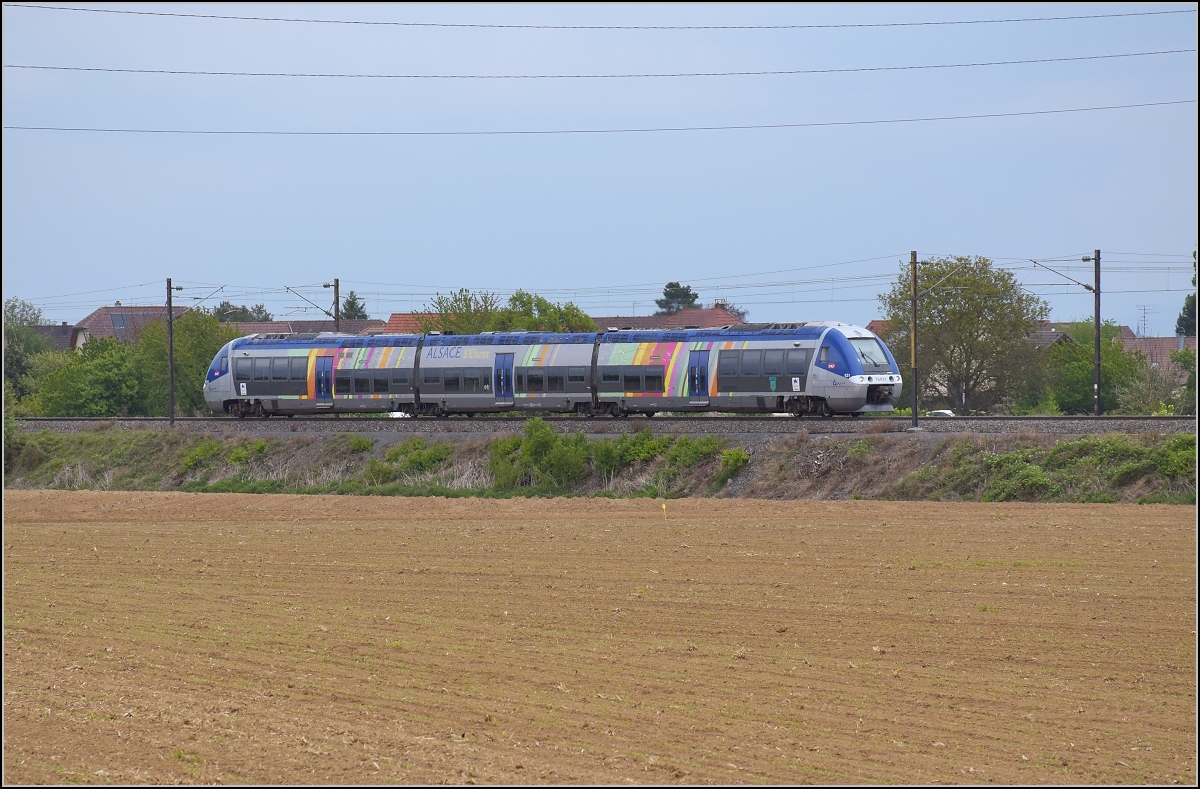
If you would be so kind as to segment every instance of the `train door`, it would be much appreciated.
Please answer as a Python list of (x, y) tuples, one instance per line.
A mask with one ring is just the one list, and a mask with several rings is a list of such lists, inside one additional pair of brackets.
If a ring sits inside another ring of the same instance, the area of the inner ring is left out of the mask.
[(690, 354), (688, 368), (688, 387), (689, 405), (698, 406), (708, 405), (709, 401), (708, 370), (709, 350), (692, 350)]
[(513, 405), (513, 378), (514, 354), (510, 353), (495, 354), (494, 381), (494, 393), (498, 405)]
[(333, 356), (318, 356), (316, 360), (315, 379), (315, 394), (316, 400), (315, 405), (318, 407), (333, 408)]

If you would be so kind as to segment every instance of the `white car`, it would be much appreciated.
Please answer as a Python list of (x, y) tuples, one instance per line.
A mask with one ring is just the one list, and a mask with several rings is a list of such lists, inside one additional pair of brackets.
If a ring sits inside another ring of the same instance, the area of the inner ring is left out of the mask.
[(949, 417), (953, 417), (956, 415), (950, 410), (935, 410), (927, 413), (926, 416)]

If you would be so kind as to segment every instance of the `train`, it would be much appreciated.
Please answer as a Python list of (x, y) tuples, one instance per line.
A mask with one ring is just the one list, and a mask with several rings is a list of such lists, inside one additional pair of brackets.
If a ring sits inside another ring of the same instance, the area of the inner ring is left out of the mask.
[(659, 412), (817, 415), (826, 416), (891, 412), (900, 398), (903, 380), (887, 344), (865, 328), (832, 320), (794, 323), (742, 324), (717, 328), (674, 330), (630, 330), (566, 333), (504, 331), (466, 335), (436, 333), (357, 336), (334, 333), (249, 336), (233, 340), (219, 350), (207, 371), (204, 387), (205, 402), (214, 413), (242, 417), (387, 413), (439, 417), (496, 413), (572, 413), (587, 416), (652, 416)]

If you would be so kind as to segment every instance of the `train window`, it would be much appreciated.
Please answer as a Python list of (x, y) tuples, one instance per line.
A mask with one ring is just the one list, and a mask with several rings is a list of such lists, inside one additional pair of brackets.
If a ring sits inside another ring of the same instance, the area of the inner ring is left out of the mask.
[(397, 385), (406, 386), (409, 384), (409, 369), (394, 368), (392, 372), (392, 382)]
[(809, 361), (810, 353), (809, 349), (792, 349), (787, 351), (786, 364), (786, 373), (790, 375), (801, 375), (806, 373)]
[(252, 360), (247, 358), (235, 359), (235, 381), (251, 381)]
[(271, 378), (278, 381), (287, 380), (289, 375), (289, 360), (285, 357), (271, 359)]
[(254, 371), (253, 376), (255, 381), (264, 381), (269, 380), (270, 359), (264, 358), (254, 359)]
[(436, 369), (423, 372), (422, 383), (428, 385), (440, 385), (442, 380), (441, 375), (441, 371)]
[(381, 371), (375, 373), (373, 376), (373, 392), (386, 394), (389, 390), (388, 383), (388, 379), (387, 374)]
[(562, 368), (552, 368), (547, 371), (547, 391), (562, 392), (566, 390), (565, 383), (566, 379), (564, 374), (565, 370)]
[(653, 368), (648, 370), (645, 376), (645, 391), (659, 394), (663, 393), (664, 383), (662, 368)]
[(617, 392), (622, 391), (622, 378), (619, 369), (615, 370), (610, 368), (601, 372), (601, 383), (599, 389), (606, 392)]
[(477, 393), (482, 391), (482, 381), (486, 380), (487, 371), (479, 368), (466, 368), (463, 374), (463, 392)]
[(642, 386), (642, 375), (628, 371), (623, 375), (623, 390), (627, 392), (639, 392), (643, 391)]
[(762, 350), (748, 350), (742, 351), (741, 362), (741, 376), (757, 376), (760, 374)]
[(768, 376), (781, 374), (783, 372), (784, 352), (783, 348), (776, 350), (766, 350), (764, 353), (763, 374)]
[(537, 373), (527, 373), (527, 379), (528, 391), (533, 392), (538, 392), (545, 391), (545, 378), (544, 373), (539, 372)]
[(354, 375), (354, 394), (371, 394), (371, 378), (369, 373), (362, 372)]
[(720, 375), (724, 376), (729, 375), (738, 375), (738, 361), (740, 355), (738, 351), (719, 351), (719, 365), (718, 370)]
[(290, 371), (290, 376), (291, 380), (306, 380), (307, 376), (307, 371), (308, 361), (307, 357), (292, 357), (289, 359)]
[(459, 392), (461, 387), (461, 380), (462, 372), (461, 368), (451, 368), (445, 370), (443, 376), (444, 392)]
[(822, 364), (828, 362), (829, 348), (828, 346), (825, 346), (820, 349), (819, 356), (819, 360)]
[(521, 392), (525, 392), (524, 376), (524, 372), (517, 372), (515, 375), (515, 391)]
[(586, 383), (587, 377), (587, 368), (581, 367), (570, 367), (568, 371), (567, 379), (569, 383)]
[(219, 361), (219, 368), (221, 373), (223, 374), (228, 372), (228, 355), (222, 354)]
[(335, 394), (340, 395), (350, 395), (353, 391), (350, 373), (335, 373)]

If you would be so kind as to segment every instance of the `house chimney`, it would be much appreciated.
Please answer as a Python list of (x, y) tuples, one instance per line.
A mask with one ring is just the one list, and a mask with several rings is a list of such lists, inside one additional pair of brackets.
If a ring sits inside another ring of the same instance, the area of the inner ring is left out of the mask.
[(68, 322), (66, 321), (62, 321), (62, 327), (66, 327), (68, 326)]
[(114, 306), (119, 307), (121, 306), (121, 302), (118, 300), (116, 301)]
[(1177, 332), (1177, 350), (1184, 351), (1185, 343), (1185, 336), (1183, 332)]

